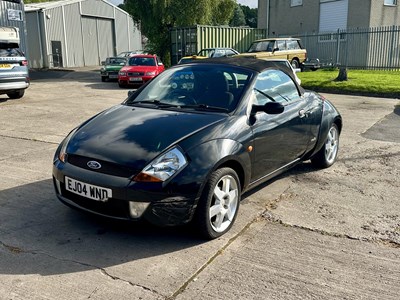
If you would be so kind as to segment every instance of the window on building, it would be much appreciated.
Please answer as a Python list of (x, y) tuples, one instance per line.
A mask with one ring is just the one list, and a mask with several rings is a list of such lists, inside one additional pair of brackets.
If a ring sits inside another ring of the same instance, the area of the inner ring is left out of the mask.
[(384, 0), (384, 5), (397, 5), (397, 0)]
[(297, 6), (301, 6), (303, 4), (303, 0), (291, 0), (291, 7)]

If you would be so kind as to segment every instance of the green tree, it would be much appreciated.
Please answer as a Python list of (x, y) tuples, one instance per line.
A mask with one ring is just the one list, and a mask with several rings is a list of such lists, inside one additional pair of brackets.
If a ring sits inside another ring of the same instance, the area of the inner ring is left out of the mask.
[(256, 8), (251, 8), (247, 6), (238, 4), (244, 13), (246, 25), (252, 28), (257, 28), (257, 21), (258, 9)]
[(230, 26), (245, 26), (246, 24), (245, 16), (242, 9), (240, 5), (237, 5), (234, 11), (233, 17), (232, 18), (230, 22)]
[(235, 0), (137, 0), (125, 0), (122, 8), (126, 11), (131, 14), (133, 19), (140, 24), (142, 33), (149, 39), (147, 50), (157, 53), (164, 61), (168, 63), (170, 59), (169, 30), (174, 27), (179, 27), (192, 26), (197, 24), (206, 25), (224, 25), (228, 24), (232, 17), (236, 4)]

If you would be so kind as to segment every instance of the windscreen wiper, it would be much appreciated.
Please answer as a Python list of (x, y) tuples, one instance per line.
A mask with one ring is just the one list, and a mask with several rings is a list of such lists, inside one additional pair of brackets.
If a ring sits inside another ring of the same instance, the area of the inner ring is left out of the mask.
[(152, 100), (143, 100), (130, 102), (127, 104), (132, 106), (139, 105), (143, 105), (148, 106), (146, 105), (150, 104), (157, 107), (158, 108), (165, 108), (174, 107), (178, 107), (178, 105), (161, 102), (162, 101), (154, 99)]
[(184, 108), (188, 108), (197, 110), (202, 111), (212, 111), (225, 112), (229, 112), (229, 109), (221, 107), (207, 105), (205, 104), (198, 104), (194, 105), (182, 105), (179, 107)]

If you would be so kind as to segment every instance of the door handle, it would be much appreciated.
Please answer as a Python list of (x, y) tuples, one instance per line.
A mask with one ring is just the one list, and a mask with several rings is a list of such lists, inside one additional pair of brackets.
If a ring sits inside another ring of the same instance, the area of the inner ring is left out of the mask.
[(307, 115), (304, 109), (301, 109), (298, 113), (300, 118), (303, 118), (307, 116)]

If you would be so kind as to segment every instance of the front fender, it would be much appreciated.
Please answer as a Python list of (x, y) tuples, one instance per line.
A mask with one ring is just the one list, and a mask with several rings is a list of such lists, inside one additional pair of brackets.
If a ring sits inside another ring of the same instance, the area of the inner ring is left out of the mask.
[(223, 166), (228, 166), (234, 169), (238, 174), (241, 181), (242, 189), (247, 186), (251, 171), (251, 161), (250, 154), (244, 145), (236, 141), (229, 139), (217, 139), (208, 141), (189, 149), (186, 153), (190, 162), (188, 166), (174, 179), (181, 184), (189, 184), (195, 182), (197, 187), (197, 199), (201, 196), (204, 186), (213, 172), (217, 169)]

